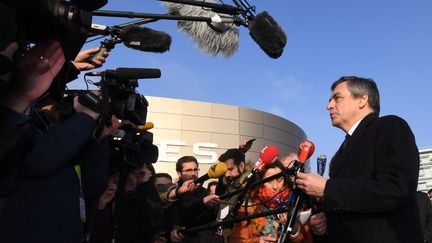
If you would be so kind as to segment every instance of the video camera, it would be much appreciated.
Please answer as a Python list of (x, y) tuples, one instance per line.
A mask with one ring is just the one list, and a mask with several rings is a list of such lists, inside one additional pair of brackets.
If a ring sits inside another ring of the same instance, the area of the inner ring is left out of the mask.
[(90, 29), (92, 18), (91, 12), (98, 9), (106, 4), (107, 0), (72, 0), (68, 1), (64, 0), (2, 0), (0, 3), (3, 12), (8, 12), (7, 21), (3, 21), (2, 27), (5, 31), (0, 40), (0, 49), (4, 49), (11, 42), (16, 41), (20, 44), (22, 56), (31, 43), (36, 43), (38, 40), (46, 38), (55, 38), (60, 40), (67, 59), (72, 60), (80, 50), (88, 35), (87, 30)]
[(119, 120), (126, 120), (131, 123), (124, 126), (113, 134), (110, 140), (111, 164), (116, 170), (121, 171), (133, 169), (141, 166), (145, 163), (153, 163), (157, 161), (158, 153), (158, 149), (153, 143), (153, 134), (147, 131), (150, 127), (145, 127), (146, 122), (148, 102), (144, 96), (136, 92), (138, 85), (137, 79), (148, 78), (159, 78), (161, 74), (159, 69), (139, 68), (118, 68), (114, 70), (106, 70), (102, 72), (94, 72), (86, 73), (84, 77), (91, 76), (97, 76), (101, 77), (100, 81), (92, 83), (100, 88), (101, 98), (87, 90), (66, 90), (64, 99), (59, 109), (62, 120), (72, 115), (74, 111), (73, 106), (73, 97), (78, 96), (79, 103), (101, 114), (101, 125), (97, 131), (101, 131), (102, 127), (110, 122), (111, 115), (115, 115)]

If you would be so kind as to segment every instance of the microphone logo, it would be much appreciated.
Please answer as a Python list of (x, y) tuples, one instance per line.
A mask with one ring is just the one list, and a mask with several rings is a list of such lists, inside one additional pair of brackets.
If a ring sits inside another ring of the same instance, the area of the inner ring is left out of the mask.
[(326, 162), (327, 158), (325, 155), (320, 155), (319, 157), (318, 155), (317, 162), (317, 173), (322, 176), (323, 176), (323, 175), (325, 171)]

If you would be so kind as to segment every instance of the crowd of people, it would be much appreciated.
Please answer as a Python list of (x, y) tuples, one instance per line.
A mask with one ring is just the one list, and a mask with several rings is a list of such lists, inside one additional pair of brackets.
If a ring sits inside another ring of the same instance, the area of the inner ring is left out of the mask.
[[(13, 59), (19, 44), (13, 42), (1, 47), (1, 59), (15, 62), (13, 66), (0, 74), (0, 236), (1, 242), (92, 242), (96, 243), (115, 242), (149, 243), (154, 242), (304, 242), (374, 242), (409, 243), (432, 242), (430, 201), (417, 191), (419, 156), (414, 136), (408, 124), (401, 118), (393, 115), (380, 117), (380, 98), (377, 86), (373, 80), (352, 76), (345, 76), (333, 83), (327, 108), (333, 126), (340, 128), (347, 136), (330, 162), (329, 179), (315, 173), (287, 173), (297, 160), (296, 154), (290, 151), (251, 176), (253, 164), (245, 160), (245, 155), (252, 145), (244, 142), (220, 155), (218, 160), (227, 165), (227, 171), (217, 180), (209, 183), (207, 188), (197, 181), (200, 163), (192, 155), (179, 158), (175, 166), (177, 174), (175, 178), (162, 171), (156, 172), (151, 161), (141, 161), (139, 166), (120, 171), (110, 167), (109, 136), (120, 127), (131, 124), (112, 115), (109, 123), (102, 124), (102, 131), (95, 133), (102, 114), (81, 103), (76, 96), (73, 101), (74, 114), (64, 119), (60, 119), (59, 100), (47, 92), (61, 72), (62, 79), (73, 80), (80, 71), (101, 67), (108, 55), (104, 53), (92, 63), (88, 62), (90, 56), (99, 52), (99, 48), (82, 51), (72, 60), (68, 60), (59, 41), (53, 38), (46, 38), (33, 45), (21, 60)], [(245, 188), (249, 180), (266, 182)]]

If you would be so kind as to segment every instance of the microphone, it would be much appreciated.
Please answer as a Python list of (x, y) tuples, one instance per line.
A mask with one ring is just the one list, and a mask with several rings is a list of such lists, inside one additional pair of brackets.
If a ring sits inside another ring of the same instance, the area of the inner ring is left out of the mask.
[(268, 56), (275, 59), (280, 57), (282, 54), (287, 41), (286, 35), (282, 29), (272, 17), (265, 11), (250, 19), (249, 24), (249, 33), (252, 38)]
[(138, 124), (137, 129), (141, 131), (146, 131), (151, 129), (154, 128), (154, 123), (152, 122), (147, 122), (143, 125), (139, 125)]
[[(197, 48), (204, 51), (212, 56), (215, 56), (220, 53), (223, 56), (227, 58), (233, 55), (239, 49), (239, 29), (233, 24), (234, 20), (226, 15), (222, 14), (218, 14), (210, 10), (206, 10), (200, 6), (193, 6), (177, 3), (168, 3), (164, 2), (163, 5), (169, 9), (170, 13), (182, 16), (191, 16), (212, 17), (212, 23), (189, 21), (178, 21), (177, 27), (179, 31), (185, 32), (190, 38), (194, 40)], [(205, 3), (213, 3), (215, 2), (210, 0)], [(195, 2), (199, 3), (203, 2), (194, 0)]]
[(101, 72), (89, 72), (84, 75), (89, 76), (103, 76), (107, 78), (112, 78), (120, 80), (140, 79), (155, 78), (160, 78), (161, 74), (161, 73), (160, 69), (144, 68), (118, 68), (114, 70), (108, 70)]
[(272, 145), (267, 145), (269, 146), (264, 147), (259, 156), (258, 160), (255, 164), (252, 170), (252, 173), (248, 175), (247, 179), (249, 179), (253, 175), (259, 172), (267, 165), (269, 165), (276, 161), (279, 155), (279, 150), (276, 146)]
[(171, 41), (171, 36), (164, 32), (153, 30), (149, 28), (144, 27), (140, 27), (136, 25), (132, 25), (121, 27), (115, 27), (111, 28), (107, 26), (96, 24), (91, 24), (91, 30), (93, 33), (105, 35), (110, 35), (114, 38), (104, 40), (101, 44), (99, 52), (90, 57), (88, 60), (90, 63), (95, 64), (95, 61), (106, 52), (110, 51), (114, 48), (116, 44), (122, 42), (126, 47), (142, 51), (149, 52), (162, 53), (170, 49)]
[(302, 163), (305, 163), (306, 160), (309, 159), (314, 152), (315, 148), (314, 144), (311, 141), (307, 140), (302, 141), (299, 146), (297, 156), (298, 154), (298, 161)]
[(193, 182), (196, 184), (200, 183), (201, 184), (205, 181), (211, 178), (215, 179), (220, 177), (224, 175), (228, 169), (226, 164), (222, 162), (218, 162), (210, 167), (207, 174), (204, 175), (194, 180)]
[(319, 157), (318, 155), (317, 162), (317, 173), (322, 176), (323, 176), (323, 175), (325, 171), (325, 169), (327, 158), (325, 155), (320, 155)]
[(130, 25), (132, 26), (123, 27), (120, 36), (123, 41), (123, 43), (126, 47), (141, 51), (150, 52), (162, 53), (168, 51), (170, 47), (171, 43), (171, 36), (164, 32), (159, 31), (144, 27), (140, 27), (135, 25)]

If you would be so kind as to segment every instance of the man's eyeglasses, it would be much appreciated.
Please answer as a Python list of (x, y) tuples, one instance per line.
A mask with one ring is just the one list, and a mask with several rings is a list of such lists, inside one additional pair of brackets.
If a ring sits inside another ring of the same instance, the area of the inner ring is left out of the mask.
[(191, 174), (192, 173), (198, 173), (199, 172), (199, 168), (195, 168), (197, 169), (192, 169), (182, 170), (183, 173)]

